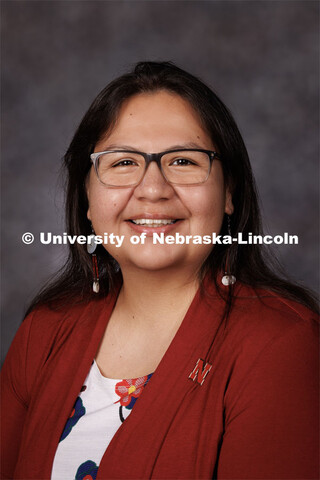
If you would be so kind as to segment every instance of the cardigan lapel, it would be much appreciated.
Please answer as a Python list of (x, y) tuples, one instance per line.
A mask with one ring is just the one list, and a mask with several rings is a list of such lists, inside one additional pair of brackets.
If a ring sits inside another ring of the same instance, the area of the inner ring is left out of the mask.
[(152, 471), (166, 434), (174, 417), (185, 397), (192, 389), (198, 388), (197, 381), (193, 381), (189, 377), (199, 358), (204, 360), (204, 366), (214, 339), (219, 329), (223, 311), (224, 303), (214, 290), (211, 295), (201, 294), (199, 289), (180, 327), (151, 379), (136, 403), (131, 413), (116, 433), (109, 445), (100, 463), (98, 472), (97, 479), (133, 479), (152, 478)]

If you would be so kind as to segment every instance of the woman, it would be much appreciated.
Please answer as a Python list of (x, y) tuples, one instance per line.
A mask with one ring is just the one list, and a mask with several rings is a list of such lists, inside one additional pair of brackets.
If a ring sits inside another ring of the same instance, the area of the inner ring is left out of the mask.
[(68, 234), (104, 237), (103, 246), (89, 240), (87, 247), (75, 243), (63, 274), (34, 301), (12, 344), (3, 369), (3, 478), (46, 479), (142, 479), (215, 478), (222, 479), (317, 478), (316, 414), (317, 319), (312, 298), (304, 290), (277, 277), (268, 266), (259, 246), (216, 243), (161, 243), (158, 239), (205, 237), (260, 233), (259, 207), (246, 150), (232, 116), (215, 94), (198, 79), (169, 63), (142, 62), (130, 73), (115, 80), (100, 93), (83, 119), (65, 157), (69, 178), (67, 200)]

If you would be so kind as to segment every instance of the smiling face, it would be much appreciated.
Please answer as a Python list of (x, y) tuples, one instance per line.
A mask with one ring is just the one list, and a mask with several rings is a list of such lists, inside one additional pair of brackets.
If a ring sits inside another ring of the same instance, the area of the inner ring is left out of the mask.
[[(87, 182), (87, 192), (89, 204), (88, 215), (97, 236), (106, 233), (125, 236), (124, 242), (119, 249), (114, 245), (104, 245), (110, 254), (119, 262), (121, 269), (132, 268), (155, 270), (178, 268), (187, 268), (194, 272), (200, 268), (212, 249), (212, 245), (168, 245), (152, 244), (152, 232), (162, 232), (166, 235), (173, 235), (177, 232), (183, 235), (210, 235), (214, 232), (219, 233), (225, 213), (231, 214), (233, 210), (231, 194), (225, 186), (221, 164), (219, 160), (213, 160), (211, 171), (208, 179), (204, 183), (195, 185), (171, 185), (164, 179), (155, 161), (151, 162), (141, 182), (135, 187), (110, 188), (103, 185), (99, 180), (92, 166)], [(166, 91), (160, 91), (155, 93), (138, 94), (125, 102), (120, 110), (118, 119), (115, 125), (96, 145), (94, 151), (98, 152), (114, 149), (135, 150), (150, 153), (160, 152), (176, 148), (197, 148), (215, 151), (214, 144), (202, 126), (199, 117), (190, 104), (179, 96)], [(133, 245), (130, 241), (131, 235), (138, 235), (144, 232), (148, 233), (144, 244)]]

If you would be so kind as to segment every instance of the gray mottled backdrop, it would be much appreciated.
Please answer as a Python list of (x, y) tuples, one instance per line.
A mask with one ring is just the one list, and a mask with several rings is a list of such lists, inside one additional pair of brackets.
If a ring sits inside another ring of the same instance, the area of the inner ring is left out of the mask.
[(22, 318), (25, 307), (43, 283), (65, 260), (65, 247), (40, 245), (38, 241), (29, 246), (22, 244), (21, 235), (28, 230), (38, 236), (40, 231), (64, 232), (63, 205), (63, 192), (58, 176), (61, 159), (80, 119), (97, 93), (113, 78), (141, 59), (170, 60), (201, 77), (220, 95), (234, 114), (247, 145), (261, 196), (266, 230), (273, 234), (287, 232), (299, 234), (300, 245), (277, 248), (283, 263), (292, 277), (317, 291), (318, 285), (318, 105), (319, 3), (315, 1), (241, 1), (82, 1), (2, 1), (2, 249), (2, 355), (4, 355)]

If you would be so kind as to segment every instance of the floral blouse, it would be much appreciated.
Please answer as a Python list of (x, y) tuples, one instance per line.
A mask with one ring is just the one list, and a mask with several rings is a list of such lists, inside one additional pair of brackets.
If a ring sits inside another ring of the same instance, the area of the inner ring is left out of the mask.
[(105, 451), (117, 430), (129, 415), (135, 403), (153, 374), (133, 379), (109, 379), (102, 375), (95, 361), (94, 361), (87, 377), (66, 423), (55, 455), (51, 477), (51, 480), (64, 480), (68, 479), (83, 480), (96, 480), (99, 464)]

